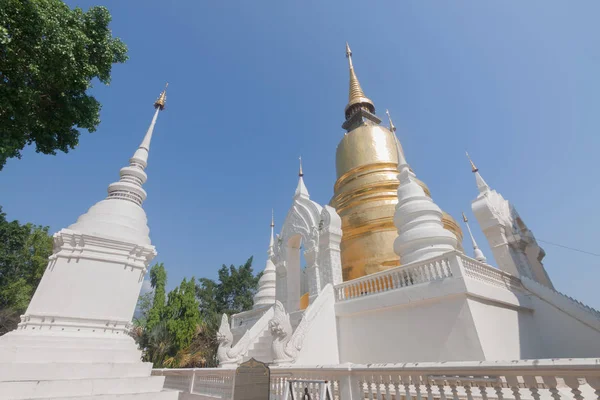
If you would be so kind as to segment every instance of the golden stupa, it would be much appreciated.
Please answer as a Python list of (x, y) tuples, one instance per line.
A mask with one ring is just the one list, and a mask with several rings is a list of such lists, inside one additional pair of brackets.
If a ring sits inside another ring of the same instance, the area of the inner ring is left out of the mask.
[[(349, 94), (349, 101), (345, 109), (345, 121), (342, 126), (347, 132), (337, 147), (336, 156), (337, 180), (334, 187), (334, 195), (330, 203), (341, 217), (343, 234), (341, 244), (341, 257), (344, 281), (353, 279), (400, 265), (401, 259), (394, 253), (393, 243), (398, 233), (393, 222), (394, 213), (397, 202), (398, 174), (397, 165), (398, 161), (393, 123), (390, 118), (390, 130), (380, 125), (381, 120), (375, 115), (374, 103), (364, 94), (354, 70), (352, 62), (352, 52), (346, 43), (346, 54), (348, 58), (350, 71)], [(458, 223), (448, 214), (444, 212), (443, 219), (444, 227), (455, 234), (461, 244), (463, 235)], [(425, 184), (419, 181), (426, 194), (430, 196), (429, 190)]]

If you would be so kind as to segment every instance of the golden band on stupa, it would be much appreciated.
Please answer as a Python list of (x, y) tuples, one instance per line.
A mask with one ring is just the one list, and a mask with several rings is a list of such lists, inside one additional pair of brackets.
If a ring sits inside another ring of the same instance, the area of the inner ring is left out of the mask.
[[(401, 261), (395, 253), (393, 243), (398, 234), (393, 219), (397, 199), (398, 179), (398, 160), (393, 123), (390, 130), (380, 125), (381, 121), (375, 114), (374, 104), (364, 93), (354, 70), (350, 47), (346, 43), (346, 54), (349, 64), (349, 99), (345, 111), (345, 121), (342, 126), (347, 132), (338, 145), (336, 153), (336, 166), (337, 180), (334, 186), (334, 195), (330, 202), (331, 206), (335, 208), (342, 221), (341, 257), (344, 281), (354, 279), (400, 265)], [(443, 227), (455, 234), (460, 244), (464, 235), (457, 222), (448, 214), (443, 212)], [(431, 192), (423, 182), (417, 181), (429, 197)]]

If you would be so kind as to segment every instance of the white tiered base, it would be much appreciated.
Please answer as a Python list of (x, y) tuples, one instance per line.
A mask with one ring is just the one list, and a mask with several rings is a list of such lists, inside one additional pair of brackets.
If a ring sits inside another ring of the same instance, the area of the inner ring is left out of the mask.
[(75, 334), (56, 334), (13, 331), (0, 338), (0, 399), (5, 400), (30, 399), (78, 399), (101, 400), (115, 399), (124, 400), (176, 400), (179, 392), (171, 391), (162, 391), (164, 377), (151, 375), (152, 364), (140, 362), (141, 354), (131, 337), (82, 337)]

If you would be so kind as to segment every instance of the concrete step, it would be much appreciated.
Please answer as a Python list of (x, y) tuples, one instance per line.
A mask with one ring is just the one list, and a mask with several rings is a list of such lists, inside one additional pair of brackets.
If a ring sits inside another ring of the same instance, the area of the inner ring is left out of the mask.
[(54, 398), (64, 398), (106, 395), (147, 393), (160, 392), (163, 386), (164, 377), (160, 376), (152, 376), (148, 377), (122, 378), (98, 379), (83, 379), (63, 380), (41, 381), (20, 381), (0, 382), (0, 391), (3, 400), (16, 400), (31, 399)]
[(67, 397), (55, 397), (51, 398), (49, 397), (39, 398), (39, 400), (178, 400), (179, 392), (166, 390), (166, 391), (150, 393), (124, 394), (102, 395)]
[(153, 364), (149, 363), (136, 362), (138, 363), (14, 363), (10, 364), (4, 363), (0, 363), (0, 382), (7, 381), (31, 381), (76, 379), (107, 378), (145, 377), (150, 376)]
[(49, 363), (53, 362), (70, 363), (84, 362), (85, 363), (134, 363), (141, 361), (141, 351), (134, 349), (113, 349), (91, 348), (77, 348), (70, 349), (42, 346), (12, 347), (4, 346), (0, 348), (0, 359), (2, 363)]

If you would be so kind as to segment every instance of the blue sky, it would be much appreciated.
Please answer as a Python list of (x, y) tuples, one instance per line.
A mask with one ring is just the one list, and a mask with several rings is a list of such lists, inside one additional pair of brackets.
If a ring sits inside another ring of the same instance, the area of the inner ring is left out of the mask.
[[(458, 219), (464, 209), (471, 217), (470, 202), (478, 193), (464, 153), (467, 148), (487, 182), (514, 203), (536, 238), (599, 253), (598, 178), (597, 150), (600, 146), (600, 25), (596, 24), (600, 9), (598, 1), (357, 1), (233, 2), (132, 0), (103, 2), (113, 14), (112, 30), (128, 44), (130, 61), (114, 67), (111, 86), (96, 85), (92, 91), (103, 104), (100, 127), (94, 134), (82, 133), (79, 147), (71, 153), (45, 157), (28, 148), (21, 160), (11, 159), (0, 174), (0, 203), (10, 219), (49, 225), (54, 232), (72, 223), (93, 204), (105, 197), (107, 185), (115, 180), (141, 140), (153, 114), (152, 103), (168, 80), (168, 108), (159, 117), (150, 154), (146, 204), (152, 240), (168, 270), (170, 288), (189, 276), (214, 278), (221, 263), (238, 265), (254, 254), (256, 272), (264, 267), (272, 206), (278, 228), (290, 205), (297, 180), (298, 156), (303, 156), (305, 181), (313, 199), (323, 204), (331, 199), (335, 177), (335, 149), (342, 136), (343, 109), (347, 101), (348, 70), (343, 48), (346, 39), (352, 47), (357, 74), (367, 95), (373, 100), (380, 118), (390, 109), (409, 163), (431, 190), (435, 202)], [(546, 245), (545, 266), (558, 289), (600, 309), (600, 258)], [(486, 256), (493, 258), (473, 217), (472, 227)], [(69, 5), (90, 6), (88, 1), (69, 1)]]

